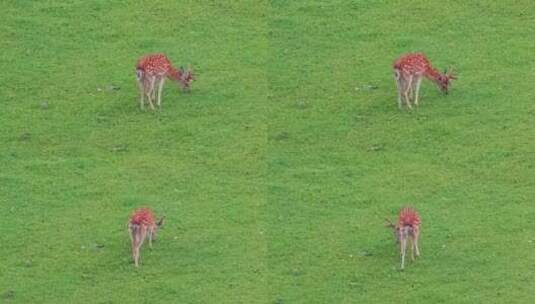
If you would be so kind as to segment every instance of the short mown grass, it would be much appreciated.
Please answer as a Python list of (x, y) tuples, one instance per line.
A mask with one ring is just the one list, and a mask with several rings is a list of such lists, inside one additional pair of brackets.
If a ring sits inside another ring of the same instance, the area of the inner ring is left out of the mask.
[[(0, 302), (13, 303), (477, 303), (529, 303), (535, 291), (535, 178), (534, 93), (535, 5), (530, 1), (268, 1), (53, 1), (8, 1), (3, 4), (0, 25), (1, 56), (0, 169)], [(398, 110), (391, 66), (396, 56), (409, 51), (424, 51), (438, 68), (454, 66), (459, 78), (445, 97), (427, 80), (422, 84), (422, 105), (414, 111)], [(165, 88), (161, 111), (139, 111), (134, 68), (138, 56), (153, 52), (165, 52), (176, 65), (191, 64), (199, 77), (190, 93), (182, 93), (169, 81)], [(421, 258), (400, 271), (398, 254), (391, 233), (383, 227), (384, 217), (393, 218), (401, 205), (415, 205), (422, 217)], [(168, 220), (152, 250), (143, 247), (138, 270), (131, 262), (126, 224), (129, 213), (139, 206), (149, 206)]]

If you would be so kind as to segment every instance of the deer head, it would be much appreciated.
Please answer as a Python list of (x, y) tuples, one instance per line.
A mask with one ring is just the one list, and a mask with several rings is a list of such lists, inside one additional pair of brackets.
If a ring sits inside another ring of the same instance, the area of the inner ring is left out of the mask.
[(189, 91), (191, 87), (191, 83), (194, 79), (195, 81), (195, 76), (192, 70), (191, 66), (188, 66), (187, 70), (182, 67), (179, 68), (180, 76), (179, 82), (181, 87), (183, 91)]
[(165, 216), (163, 216), (158, 220), (157, 225), (159, 227), (163, 226), (164, 220), (165, 220)]
[(153, 228), (152, 234), (152, 238), (155, 239), (158, 231), (163, 226), (165, 218), (165, 216), (162, 216), (156, 223), (156, 224)]
[(398, 226), (391, 221), (392, 220), (385, 218), (386, 222), (385, 227), (393, 229), (392, 230), (397, 243), (398, 242), (399, 243), (401, 236), (401, 232)]
[(444, 71), (444, 73), (439, 76), (438, 81), (439, 87), (441, 91), (445, 94), (448, 94), (448, 90), (452, 80), (456, 80), (457, 78), (453, 71), (451, 67)]

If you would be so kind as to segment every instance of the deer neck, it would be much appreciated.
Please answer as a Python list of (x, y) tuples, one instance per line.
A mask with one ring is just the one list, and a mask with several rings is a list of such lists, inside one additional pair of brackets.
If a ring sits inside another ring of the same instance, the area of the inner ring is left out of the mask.
[(426, 78), (427, 78), (434, 82), (438, 85), (440, 85), (441, 81), (445, 76), (445, 75), (440, 72), (436, 69), (432, 67), (429, 67), (425, 73)]
[(176, 69), (172, 67), (171, 67), (169, 71), (169, 77), (174, 80), (176, 81), (180, 81), (182, 77), (182, 73), (181, 71)]

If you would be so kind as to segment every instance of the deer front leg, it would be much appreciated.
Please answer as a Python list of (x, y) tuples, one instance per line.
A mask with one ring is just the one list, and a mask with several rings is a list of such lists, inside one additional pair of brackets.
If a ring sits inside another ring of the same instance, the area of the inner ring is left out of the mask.
[(144, 94), (145, 93), (141, 92), (140, 97), (140, 106), (141, 110), (144, 110)]
[(144, 110), (144, 104), (145, 86), (145, 82), (144, 78), (138, 78), (137, 80), (140, 97), (140, 106), (141, 110)]
[(150, 106), (153, 111), (155, 109), (153, 103), (151, 99), (151, 95), (155, 94), (154, 93), (155, 85), (155, 81), (156, 81), (155, 77), (151, 77), (149, 86), (149, 90), (147, 94), (148, 99), (149, 103)]
[(395, 69), (394, 76), (396, 83), (397, 90), (398, 96), (398, 108), (401, 109), (402, 107), (401, 93), (402, 91), (402, 82), (401, 73)]
[(159, 77), (156, 77), (155, 75), (154, 82), (152, 92), (152, 101), (156, 102), (157, 93), (157, 89), (159, 81)]
[(152, 229), (150, 230), (149, 230), (148, 234), (149, 244), (149, 248), (152, 249), (152, 243), (154, 232)]
[(412, 107), (410, 103), (410, 100), (409, 93), (411, 89), (413, 78), (412, 74), (411, 76), (410, 74), (407, 82), (406, 87), (404, 94), (407, 105), (410, 108), (408, 109), (412, 109)]
[(416, 81), (415, 88), (415, 97), (414, 102), (417, 107), (418, 105), (419, 93), (421, 81), (422, 81), (422, 77), (420, 76), (419, 76)]
[(158, 93), (158, 97), (157, 106), (160, 107), (161, 107), (161, 97), (163, 86), (164, 86), (165, 78), (162, 78), (159, 83)]

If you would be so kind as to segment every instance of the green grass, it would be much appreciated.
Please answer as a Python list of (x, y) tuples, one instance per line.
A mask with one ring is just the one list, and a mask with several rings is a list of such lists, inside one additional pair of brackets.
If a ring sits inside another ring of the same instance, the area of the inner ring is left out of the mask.
[[(10, 1), (2, 3), (0, 72), (0, 142), (0, 242), (0, 302), (13, 303), (477, 303), (529, 303), (535, 291), (535, 174), (535, 152), (533, 86), (535, 67), (533, 60), (535, 5), (530, 1), (334, 1), (149, 1)], [(424, 51), (437, 67), (453, 66), (459, 77), (448, 96), (443, 96), (426, 80), (422, 85), (422, 104), (416, 111), (398, 110), (391, 66), (396, 56), (409, 51)], [(190, 94), (181, 93), (170, 81), (164, 90), (162, 111), (139, 111), (134, 69), (137, 58), (149, 52), (165, 52), (176, 65), (191, 63), (199, 76)], [(402, 204), (412, 203), (422, 215), (421, 258), (400, 273), (398, 255), (390, 232), (382, 226), (385, 217), (393, 218)], [(141, 268), (132, 267), (126, 224), (128, 215), (138, 206), (149, 206), (168, 219), (152, 251), (143, 247)]]

